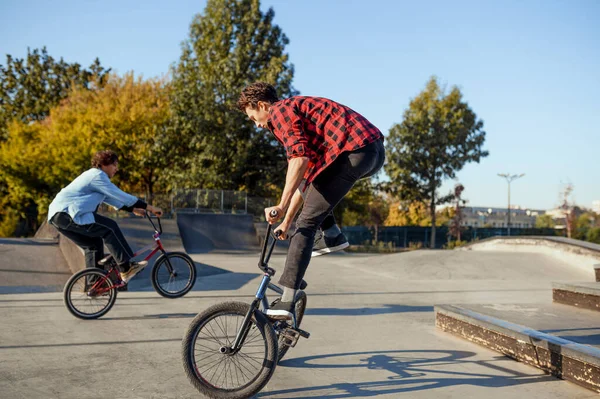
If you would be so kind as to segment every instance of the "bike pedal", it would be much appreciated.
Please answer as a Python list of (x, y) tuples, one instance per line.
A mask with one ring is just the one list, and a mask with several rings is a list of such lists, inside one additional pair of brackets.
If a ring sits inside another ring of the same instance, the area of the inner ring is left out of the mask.
[(289, 328), (287, 328), (281, 332), (281, 337), (283, 337), (281, 344), (288, 346), (292, 348), (296, 345), (300, 337), (300, 335), (296, 330)]
[(301, 329), (297, 328), (296, 330), (298, 334), (304, 338), (308, 339), (310, 337), (310, 333)]

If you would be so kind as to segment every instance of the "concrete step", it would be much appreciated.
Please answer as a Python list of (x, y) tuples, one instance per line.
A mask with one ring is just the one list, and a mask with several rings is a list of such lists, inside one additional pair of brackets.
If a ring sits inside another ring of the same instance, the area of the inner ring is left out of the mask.
[(514, 359), (539, 368), (555, 376), (575, 383), (596, 392), (600, 392), (600, 314), (588, 310), (584, 310), (558, 304), (537, 304), (511, 305), (435, 305), (436, 327), (503, 354)]
[(596, 311), (600, 311), (600, 283), (586, 282), (576, 283), (553, 283), (553, 301), (559, 303), (572, 306)]

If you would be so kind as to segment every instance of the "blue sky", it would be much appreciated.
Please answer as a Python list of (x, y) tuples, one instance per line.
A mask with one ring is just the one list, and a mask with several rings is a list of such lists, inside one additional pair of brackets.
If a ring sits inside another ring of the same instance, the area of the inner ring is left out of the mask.
[[(600, 2), (595, 0), (481, 1), (307, 0), (301, 1), (271, 0), (262, 2), (263, 8), (274, 7), (275, 21), (291, 40), (287, 50), (296, 69), (294, 85), (302, 94), (325, 96), (350, 106), (366, 116), (386, 134), (394, 123), (399, 123), (410, 99), (420, 92), (431, 75), (436, 75), (447, 86), (457, 85), (472, 108), (484, 122), (487, 138), (485, 147), (491, 154), (480, 163), (467, 165), (457, 176), (466, 188), (464, 195), (473, 206), (503, 207), (506, 203), (506, 184), (496, 173), (527, 173), (512, 185), (512, 203), (531, 208), (551, 208), (557, 204), (562, 182), (572, 182), (576, 203), (590, 207), (593, 200), (600, 200), (600, 169), (597, 162), (600, 145)], [(185, 39), (193, 16), (203, 10), (206, 1), (115, 1), (109, 0), (49, 1), (3, 0), (0, 4), (0, 64), (5, 63), (5, 53), (22, 58), (28, 48), (47, 46), (51, 55), (88, 66), (96, 56), (120, 74), (130, 70), (149, 78), (168, 73), (169, 66), (180, 56), (180, 43)], [(455, 182), (447, 181), (443, 190), (449, 190)]]

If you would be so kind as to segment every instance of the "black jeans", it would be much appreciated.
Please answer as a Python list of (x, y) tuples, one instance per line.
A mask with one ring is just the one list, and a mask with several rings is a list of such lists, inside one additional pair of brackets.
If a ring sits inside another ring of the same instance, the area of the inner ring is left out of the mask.
[(377, 141), (355, 151), (342, 153), (334, 162), (318, 175), (307, 190), (302, 211), (296, 222), (297, 229), (292, 236), (284, 270), (279, 283), (285, 287), (297, 289), (303, 278), (310, 261), (316, 232), (326, 218), (330, 217), (332, 210), (346, 195), (359, 179), (370, 177), (380, 170), (385, 160), (385, 151), (382, 140)]
[(86, 268), (90, 268), (97, 267), (98, 263), (104, 256), (104, 243), (119, 265), (127, 263), (133, 255), (133, 252), (122, 233), (117, 223), (109, 218), (94, 213), (95, 223), (80, 225), (74, 222), (69, 214), (64, 212), (58, 212), (51, 218), (50, 223), (62, 234), (72, 240), (75, 244), (84, 249), (85, 255)]

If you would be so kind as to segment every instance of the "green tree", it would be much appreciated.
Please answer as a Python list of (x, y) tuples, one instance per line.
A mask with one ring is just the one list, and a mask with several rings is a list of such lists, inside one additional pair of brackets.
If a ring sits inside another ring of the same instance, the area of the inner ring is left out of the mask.
[(339, 225), (348, 226), (353, 226), (362, 225), (376, 228), (384, 223), (389, 211), (389, 204), (387, 199), (382, 193), (378, 192), (377, 188), (370, 179), (365, 179), (358, 181), (348, 194), (335, 208), (334, 214)]
[[(95, 88), (103, 84), (110, 69), (106, 70), (97, 58), (87, 70), (77, 63), (67, 63), (62, 58), (57, 61), (49, 55), (45, 47), (41, 49), (28, 50), (26, 59), (19, 59), (7, 54), (5, 66), (0, 64), (0, 143), (7, 141), (9, 134), (9, 127), (12, 122), (28, 123), (42, 120), (48, 116), (51, 108), (65, 98), (74, 86), (80, 86), (88, 89)], [(23, 235), (35, 227), (37, 218), (37, 209), (33, 203), (19, 204), (19, 210), (5, 207), (15, 192), (9, 193), (8, 183), (5, 178), (6, 173), (0, 170), (0, 225), (5, 224), (0, 230), (2, 235), (11, 235), (17, 225), (23, 226), (19, 233)], [(27, 212), (22, 211), (27, 208)]]
[(385, 168), (390, 180), (389, 189), (403, 200), (427, 202), (432, 221), (431, 246), (435, 247), (436, 206), (450, 201), (455, 195), (439, 195), (439, 189), (445, 179), (452, 178), (469, 162), (478, 162), (490, 153), (482, 149), (485, 139), (485, 134), (482, 123), (464, 100), (462, 94), (457, 87), (453, 87), (447, 95), (440, 86), (436, 78), (432, 77), (427, 84), (425, 90), (411, 100), (409, 107), (405, 112), (402, 122), (392, 127), (386, 141), (387, 162)]
[(167, 128), (170, 117), (168, 86), (164, 80), (143, 81), (135, 78), (132, 73), (122, 77), (111, 75), (102, 89), (92, 91), (79, 87), (72, 88), (66, 101), (50, 109), (50, 117), (38, 122), (25, 123), (14, 121), (8, 125), (9, 139), (0, 145), (0, 178), (7, 182), (7, 194), (1, 200), (0, 209), (12, 210), (7, 213), (6, 225), (0, 228), (4, 234), (11, 235), (15, 228), (16, 213), (26, 225), (16, 234), (23, 235), (33, 233), (46, 214), (49, 203), (57, 192), (79, 174), (90, 167), (90, 159), (93, 153), (102, 149), (113, 149), (119, 156), (119, 172), (114, 179), (124, 190), (136, 193), (144, 192), (150, 198), (154, 189), (165, 190), (169, 188), (165, 171), (169, 163), (169, 153), (163, 144), (173, 132)]
[(77, 85), (87, 88), (92, 88), (104, 82), (110, 69), (106, 70), (97, 58), (87, 70), (77, 63), (67, 63), (62, 58), (58, 61), (48, 54), (46, 48), (29, 50), (25, 59), (14, 58), (10, 55), (6, 55), (6, 65), (0, 65), (0, 141), (7, 139), (7, 128), (9, 121), (15, 119), (22, 122), (39, 121), (48, 116), (50, 108), (56, 105), (65, 98), (73, 86)]
[(586, 240), (593, 243), (600, 244), (600, 227), (591, 227), (588, 231), (587, 233)]
[(264, 131), (258, 131), (252, 122), (234, 107), (242, 89), (249, 83), (261, 80), (273, 84), (281, 97), (297, 94), (291, 85), (294, 70), (284, 50), (289, 41), (280, 28), (273, 23), (274, 11), (270, 8), (266, 13), (260, 12), (260, 0), (208, 0), (204, 13), (195, 16), (190, 26), (189, 37), (184, 43), (181, 57), (173, 69), (173, 91), (172, 95), (173, 125), (178, 134), (178, 141), (186, 143), (174, 155), (175, 167), (172, 175), (181, 187), (195, 187), (246, 190), (254, 195), (274, 196), (284, 177), (285, 161), (283, 150), (272, 135)]
[(575, 221), (573, 238), (581, 240), (586, 240), (589, 232), (593, 227), (595, 220), (595, 215), (589, 212), (585, 212), (578, 216)]
[(545, 214), (541, 215), (536, 218), (535, 228), (554, 228), (556, 224), (554, 220), (551, 215)]

